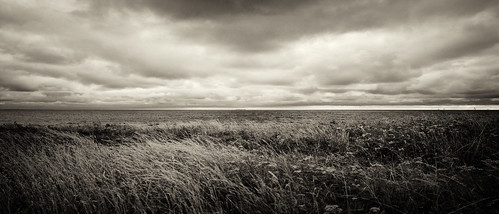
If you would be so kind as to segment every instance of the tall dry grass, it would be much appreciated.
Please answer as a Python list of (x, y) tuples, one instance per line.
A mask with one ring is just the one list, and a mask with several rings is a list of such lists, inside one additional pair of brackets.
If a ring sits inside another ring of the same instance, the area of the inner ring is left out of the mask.
[(309, 213), (496, 213), (499, 200), (498, 118), (464, 114), (450, 117), (445, 115), (438, 119), (419, 117), (392, 120), (383, 117), (377, 120), (321, 121), (303, 124), (268, 121), (215, 121), (179, 122), (155, 125), (119, 125), (51, 126), (10, 124), (0, 126), (0, 212), (7, 213)]

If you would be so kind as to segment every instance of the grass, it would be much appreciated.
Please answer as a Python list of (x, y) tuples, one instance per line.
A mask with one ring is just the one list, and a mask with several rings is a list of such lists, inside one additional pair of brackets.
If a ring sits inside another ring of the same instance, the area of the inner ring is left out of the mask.
[(442, 114), (438, 113), (403, 117), (371, 117), (346, 120), (312, 120), (306, 123), (282, 123), (275, 120), (260, 121), (234, 120), (177, 121), (166, 123), (135, 125), (98, 124), (77, 126), (71, 125), (33, 125), (5, 124), (0, 126), (0, 213), (235, 213), (498, 213), (499, 195), (499, 118), (494, 114)]

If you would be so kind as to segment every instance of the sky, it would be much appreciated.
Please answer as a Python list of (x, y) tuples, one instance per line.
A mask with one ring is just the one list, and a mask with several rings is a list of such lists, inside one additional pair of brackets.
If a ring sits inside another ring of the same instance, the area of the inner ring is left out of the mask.
[(389, 106), (400, 108), (410, 106), (499, 107), (499, 1), (493, 0), (229, 0), (0, 0), (0, 109), (26, 108), (61, 109), (123, 109), (220, 108), (321, 108)]

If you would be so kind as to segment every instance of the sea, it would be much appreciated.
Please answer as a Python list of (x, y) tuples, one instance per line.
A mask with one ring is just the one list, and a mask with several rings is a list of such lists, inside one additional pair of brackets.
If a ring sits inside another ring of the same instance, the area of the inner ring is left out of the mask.
[(17, 124), (64, 125), (110, 124), (148, 124), (171, 123), (181, 122), (218, 121), (225, 122), (229, 121), (238, 122), (242, 121), (251, 122), (264, 122), (269, 121), (283, 123), (310, 123), (320, 121), (331, 123), (344, 121), (381, 120), (398, 120), (402, 119), (407, 120), (415, 119), (422, 120), (434, 120), (437, 118), (470, 115), (499, 118), (499, 111), (463, 111), (459, 110), (445, 111), (423, 110), (0, 110), (0, 124), (19, 123)]

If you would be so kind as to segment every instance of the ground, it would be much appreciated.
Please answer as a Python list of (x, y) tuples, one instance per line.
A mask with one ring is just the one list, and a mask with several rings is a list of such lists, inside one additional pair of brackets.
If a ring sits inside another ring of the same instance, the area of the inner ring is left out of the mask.
[(68, 118), (56, 122), (38, 121), (34, 124), (9, 122), (0, 126), (0, 212), (5, 213), (75, 213), (162, 213), (166, 212), (177, 213), (498, 213), (499, 195), (499, 112), (492, 111), (350, 112), (298, 111), (252, 112), (211, 112), (191, 112), (186, 112), (160, 119), (133, 121), (128, 118), (86, 123)]

